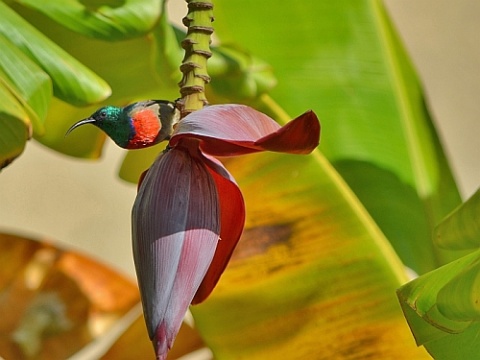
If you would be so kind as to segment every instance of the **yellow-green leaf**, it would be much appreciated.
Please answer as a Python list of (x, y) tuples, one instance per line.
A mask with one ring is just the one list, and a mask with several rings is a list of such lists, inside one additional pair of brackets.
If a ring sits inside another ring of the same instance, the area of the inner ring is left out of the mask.
[(395, 298), (395, 290), (405, 278), (402, 266), (389, 244), (368, 215), (326, 160), (318, 152), (309, 156), (274, 154), (251, 155), (230, 160), (226, 163), (238, 182), (245, 197), (247, 209), (246, 229), (228, 267), (210, 298), (203, 304), (192, 308), (199, 331), (214, 353), (216, 359), (319, 359), (347, 358), (353, 352), (358, 358), (393, 359), (428, 359), (426, 353), (416, 347)]

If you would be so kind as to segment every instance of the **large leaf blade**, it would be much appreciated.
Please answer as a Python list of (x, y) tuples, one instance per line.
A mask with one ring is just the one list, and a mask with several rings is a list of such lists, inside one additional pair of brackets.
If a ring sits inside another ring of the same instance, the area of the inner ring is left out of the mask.
[(396, 302), (394, 291), (404, 278), (403, 267), (388, 243), (350, 191), (323, 157), (318, 153), (311, 156), (290, 156), (275, 154), (251, 155), (226, 161), (227, 166), (238, 182), (246, 201), (247, 209), (246, 231), (237, 248), (230, 264), (210, 298), (203, 304), (192, 308), (199, 331), (218, 359), (245, 358), (253, 359), (276, 358), (302, 359), (309, 358), (340, 358), (351, 351), (373, 358), (427, 358), (426, 354), (415, 347)]

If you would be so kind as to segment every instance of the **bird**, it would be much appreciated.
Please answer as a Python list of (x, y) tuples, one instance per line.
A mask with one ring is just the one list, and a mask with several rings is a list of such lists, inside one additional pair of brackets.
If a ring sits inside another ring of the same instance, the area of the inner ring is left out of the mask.
[(90, 117), (79, 121), (72, 125), (67, 131), (65, 136), (78, 127), (87, 124), (93, 124), (102, 130), (120, 147), (126, 149), (140, 149), (155, 145), (164, 140), (168, 140), (173, 131), (173, 127), (180, 120), (180, 113), (174, 102), (163, 100), (147, 100), (133, 103), (124, 107), (120, 107), (109, 105), (96, 110)]

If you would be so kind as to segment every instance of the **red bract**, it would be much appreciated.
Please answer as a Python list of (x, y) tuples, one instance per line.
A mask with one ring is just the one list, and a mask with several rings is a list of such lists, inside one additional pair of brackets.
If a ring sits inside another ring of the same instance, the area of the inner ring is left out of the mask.
[(217, 105), (189, 114), (178, 123), (169, 143), (169, 150), (159, 156), (141, 183), (132, 213), (133, 251), (136, 269), (148, 332), (154, 346), (158, 359), (165, 359), (178, 331), (190, 303), (194, 304), (204, 301), (212, 291), (225, 268), (242, 233), (245, 217), (244, 202), (240, 190), (232, 177), (222, 164), (212, 156), (227, 156), (247, 154), (266, 150), (302, 154), (310, 153), (319, 143), (320, 123), (312, 111), (307, 112), (282, 127), (266, 115), (246, 106), (238, 105)]

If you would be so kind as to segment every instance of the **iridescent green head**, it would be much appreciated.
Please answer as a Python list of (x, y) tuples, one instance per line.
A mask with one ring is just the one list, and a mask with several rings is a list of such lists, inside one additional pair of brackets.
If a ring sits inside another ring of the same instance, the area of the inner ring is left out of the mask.
[(105, 106), (94, 112), (91, 116), (76, 123), (70, 127), (66, 134), (67, 135), (76, 128), (85, 124), (93, 124), (102, 130), (118, 145), (123, 148), (127, 147), (129, 141), (135, 134), (132, 124), (131, 119), (124, 113), (122, 108), (114, 106)]

